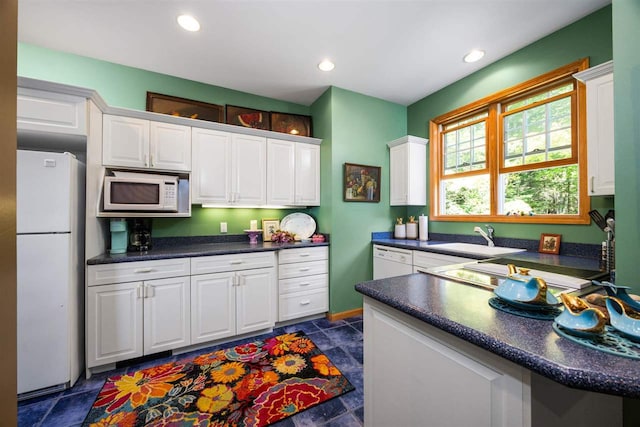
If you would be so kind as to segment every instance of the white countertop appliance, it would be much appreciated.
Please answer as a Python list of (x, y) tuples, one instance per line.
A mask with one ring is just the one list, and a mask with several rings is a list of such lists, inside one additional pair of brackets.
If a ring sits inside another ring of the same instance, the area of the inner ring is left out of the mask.
[(18, 398), (23, 399), (70, 387), (75, 383), (82, 369), (83, 340), (84, 272), (84, 166), (72, 154), (17, 150), (17, 332)]
[(413, 272), (412, 261), (412, 251), (399, 248), (385, 247), (377, 245), (374, 245), (373, 252), (373, 279), (376, 280), (385, 278), (410, 274)]

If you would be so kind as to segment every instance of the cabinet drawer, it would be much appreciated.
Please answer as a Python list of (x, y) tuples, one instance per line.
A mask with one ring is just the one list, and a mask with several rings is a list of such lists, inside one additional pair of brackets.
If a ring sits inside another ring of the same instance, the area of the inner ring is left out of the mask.
[(322, 247), (313, 247), (281, 250), (278, 256), (279, 264), (284, 264), (308, 261), (324, 260), (328, 258), (328, 249), (327, 245)]
[(279, 266), (279, 279), (286, 279), (296, 277), (324, 274), (328, 273), (328, 260), (322, 260), (320, 261), (315, 261), (300, 263), (287, 264)]
[(413, 251), (413, 265), (417, 267), (421, 267), (428, 268), (442, 266), (452, 264), (457, 264), (466, 262), (475, 261), (474, 259), (460, 257), (440, 254), (427, 252), (417, 251)]
[(127, 262), (110, 264), (90, 265), (88, 268), (88, 276), (87, 280), (88, 286), (90, 286), (148, 280), (162, 278), (166, 278), (190, 275), (190, 265), (189, 258), (177, 258), (163, 260), (147, 261)]
[(279, 296), (279, 321), (287, 320), (328, 311), (328, 292), (325, 288), (306, 292), (298, 292)]
[(310, 290), (315, 289), (322, 289), (328, 287), (328, 274), (321, 274), (312, 276), (299, 277), (281, 280), (279, 282), (279, 294), (281, 295), (290, 293)]
[(221, 255), (191, 258), (191, 274), (193, 275), (242, 270), (250, 269), (275, 267), (275, 252), (255, 252), (253, 253), (247, 253), (227, 255)]

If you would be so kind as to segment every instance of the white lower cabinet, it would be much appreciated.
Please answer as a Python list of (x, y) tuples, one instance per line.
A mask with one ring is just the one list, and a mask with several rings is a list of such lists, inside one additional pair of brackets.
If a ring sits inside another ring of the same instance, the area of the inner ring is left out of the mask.
[(284, 321), (328, 311), (328, 247), (322, 247), (289, 249), (281, 250), (279, 254), (278, 286), (279, 290), (278, 321)]
[(365, 426), (438, 426), (513, 427), (530, 425), (530, 404), (529, 373), (521, 367), (439, 330), (379, 304), (365, 297), (364, 312), (364, 352)]
[(191, 277), (191, 304), (192, 308), (191, 321), (191, 338), (192, 344), (201, 343), (273, 327), (275, 323), (275, 275), (273, 267), (231, 272), (204, 274)]
[(276, 319), (276, 281), (274, 252), (251, 253), (191, 258), (192, 275), (191, 280), (191, 338), (192, 344), (196, 344), (273, 327)]
[(474, 259), (429, 252), (419, 251), (413, 251), (413, 273), (421, 272), (425, 272), (434, 267), (456, 264), (475, 261)]
[(88, 287), (87, 306), (87, 364), (88, 368), (190, 345), (190, 320), (189, 277), (169, 278)]

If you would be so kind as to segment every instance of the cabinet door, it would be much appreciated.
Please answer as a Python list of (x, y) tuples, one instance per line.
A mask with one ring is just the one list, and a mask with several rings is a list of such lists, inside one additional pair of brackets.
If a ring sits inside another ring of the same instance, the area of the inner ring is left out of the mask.
[(133, 167), (149, 167), (149, 121), (135, 118), (106, 115), (103, 116), (103, 165), (110, 166)]
[(216, 273), (191, 276), (191, 343), (196, 344), (215, 340), (235, 335), (236, 331), (236, 299), (234, 282), (236, 273)]
[(187, 171), (191, 171), (191, 127), (159, 122), (150, 122), (150, 167), (157, 169)]
[(192, 203), (197, 204), (205, 203), (227, 205), (230, 201), (232, 176), (231, 169), (232, 142), (230, 133), (203, 129), (193, 128), (192, 133), (192, 158), (193, 162), (192, 179)]
[(273, 139), (267, 139), (267, 204), (272, 205), (294, 205), (296, 186), (297, 182), (295, 165), (296, 155), (296, 142)]
[(395, 146), (390, 149), (390, 205), (406, 205), (408, 200), (408, 161), (408, 144), (404, 144)]
[(266, 138), (249, 135), (232, 134), (233, 145), (232, 164), (233, 177), (232, 204), (262, 205), (266, 204)]
[(614, 131), (613, 72), (587, 81), (587, 134), (588, 156), (589, 195), (615, 195)]
[(78, 135), (87, 135), (87, 99), (75, 96), (23, 88), (18, 88), (17, 101), (17, 130), (25, 130)]
[(238, 285), (236, 288), (237, 323), (236, 324), (237, 334), (241, 334), (266, 328), (273, 327), (275, 323), (276, 305), (276, 293), (275, 274), (273, 268), (260, 269), (240, 271), (236, 273), (239, 279)]
[(295, 182), (296, 186), (295, 197), (295, 204), (305, 206), (320, 206), (320, 145), (306, 144), (297, 143), (295, 149)]
[(122, 284), (87, 287), (87, 367), (92, 367), (138, 357), (143, 355), (143, 317), (142, 282), (131, 282)]
[(174, 278), (153, 280), (144, 282), (144, 354), (150, 354), (190, 345), (190, 277), (179, 277)]

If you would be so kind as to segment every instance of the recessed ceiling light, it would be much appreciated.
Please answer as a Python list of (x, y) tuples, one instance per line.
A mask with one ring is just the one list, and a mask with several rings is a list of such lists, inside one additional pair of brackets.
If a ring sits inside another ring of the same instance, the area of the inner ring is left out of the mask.
[(483, 50), (478, 50), (474, 49), (466, 55), (463, 57), (464, 62), (470, 63), (475, 62), (484, 57), (485, 53)]
[(323, 71), (330, 71), (334, 69), (335, 68), (335, 64), (329, 60), (327, 59), (328, 60), (324, 60), (318, 64), (318, 68)]
[(199, 30), (200, 29), (200, 25), (199, 23), (193, 16), (189, 15), (181, 15), (179, 16), (178, 16), (177, 20), (180, 26), (185, 29), (185, 30), (194, 32)]

